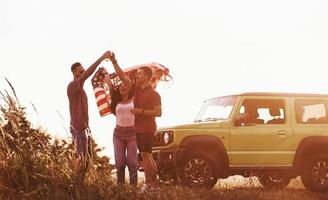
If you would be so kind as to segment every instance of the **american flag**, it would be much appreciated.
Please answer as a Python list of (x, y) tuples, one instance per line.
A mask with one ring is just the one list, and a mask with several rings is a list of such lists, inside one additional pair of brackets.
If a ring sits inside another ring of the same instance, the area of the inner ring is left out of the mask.
[(93, 77), (91, 81), (92, 83), (93, 89), (95, 96), (98, 109), (101, 117), (103, 117), (111, 113), (110, 104), (110, 100), (109, 89), (108, 85), (103, 83), (103, 80), (106, 74), (108, 74), (105, 68), (102, 67), (98, 69), (98, 70)]
[[(110, 107), (111, 102), (110, 89), (117, 89), (121, 81), (118, 76), (114, 73), (109, 74), (104, 67), (100, 67), (91, 80), (96, 100), (98, 109), (101, 117), (105, 116), (112, 113)], [(152, 63), (144, 64), (128, 68), (123, 70), (132, 81), (134, 84), (136, 76), (136, 73), (139, 68), (143, 66), (148, 66), (153, 70), (154, 74), (152, 81), (151, 79), (151, 84), (154, 89), (156, 88), (158, 81), (162, 81), (166, 82), (171, 80), (172, 78), (169, 73), (169, 69), (162, 65), (153, 61)], [(103, 80), (106, 75), (108, 75), (112, 84), (111, 86), (108, 86)]]
[[(144, 66), (150, 67), (153, 71), (153, 79), (151, 80), (151, 84), (154, 89), (156, 89), (157, 83), (160, 81), (167, 82), (172, 80), (172, 78), (170, 74), (169, 73), (169, 69), (167, 68), (163, 65), (156, 62), (151, 62), (153, 63), (142, 64), (127, 68), (123, 70), (132, 81), (133, 82), (135, 82), (137, 70), (141, 67)], [(114, 72), (113, 74), (110, 74), (111, 79), (114, 85), (117, 85), (117, 82), (120, 81)]]

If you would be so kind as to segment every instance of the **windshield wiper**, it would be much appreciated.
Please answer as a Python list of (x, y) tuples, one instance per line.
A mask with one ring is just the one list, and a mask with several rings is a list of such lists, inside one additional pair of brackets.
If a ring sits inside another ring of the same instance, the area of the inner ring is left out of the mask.
[(219, 119), (220, 118), (210, 117), (208, 118), (207, 118), (204, 120), (208, 122), (209, 121), (218, 121)]
[(204, 120), (199, 120), (201, 119), (195, 120), (194, 121), (195, 123), (202, 122), (209, 122), (223, 120), (227, 120), (224, 118), (217, 118), (213, 117), (209, 117)]
[(226, 120), (226, 118), (221, 118), (223, 117), (218, 118), (214, 117), (211, 117), (207, 118), (204, 120), (208, 122), (209, 121), (219, 121)]

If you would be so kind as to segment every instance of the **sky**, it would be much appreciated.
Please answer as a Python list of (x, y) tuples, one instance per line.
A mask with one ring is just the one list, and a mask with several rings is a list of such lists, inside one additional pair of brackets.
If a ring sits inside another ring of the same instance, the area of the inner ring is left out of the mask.
[[(273, 1), (255, 0), (231, 0), (227, 1), (213, 0), (196, 1), (192, 0), (144, 0), (134, 1), (122, 0), (118, 1), (106, 0), (58, 0), (54, 1), (44, 0), (0, 0), (0, 90), (9, 89), (4, 77), (8, 78), (14, 86), (22, 105), (26, 107), (29, 118), (35, 127), (42, 127), (55, 137), (69, 139), (69, 114), (66, 90), (68, 84), (73, 78), (70, 69), (71, 64), (79, 60), (86, 69), (107, 50), (114, 51), (121, 67), (125, 68), (149, 62), (158, 62), (169, 68), (174, 80), (169, 83), (159, 84), (157, 90), (162, 98), (163, 116), (156, 121), (159, 127), (193, 122), (203, 101), (209, 98), (246, 92), (291, 92), (328, 93), (327, 67), (328, 63), (328, 1), (277, 0)], [(113, 157), (112, 134), (116, 119), (112, 116), (100, 117), (96, 105), (90, 79), (85, 82), (85, 90), (88, 96), (90, 125), (94, 137), (99, 145), (105, 148), (103, 154)], [(113, 72), (111, 64), (104, 61), (101, 65)], [(32, 103), (36, 106), (37, 112), (32, 108)]]

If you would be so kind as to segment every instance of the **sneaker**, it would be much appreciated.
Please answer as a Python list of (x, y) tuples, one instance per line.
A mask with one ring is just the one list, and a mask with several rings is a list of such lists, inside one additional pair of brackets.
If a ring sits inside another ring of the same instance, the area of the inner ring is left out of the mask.
[(139, 193), (145, 193), (146, 192), (151, 188), (147, 185), (145, 184), (141, 186), (139, 190)]

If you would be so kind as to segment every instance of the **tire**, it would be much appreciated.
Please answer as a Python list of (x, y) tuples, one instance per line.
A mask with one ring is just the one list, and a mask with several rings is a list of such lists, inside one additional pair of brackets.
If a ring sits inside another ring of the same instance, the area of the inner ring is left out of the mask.
[(179, 170), (181, 178), (182, 184), (186, 186), (193, 187), (202, 187), (211, 188), (217, 183), (218, 177), (215, 172), (219, 167), (219, 165), (212, 156), (205, 152), (191, 152), (185, 157), (179, 166), (180, 170)]
[(171, 173), (167, 172), (159, 172), (158, 175), (160, 182), (165, 183), (173, 184), (173, 185), (177, 184), (177, 178), (175, 173), (173, 169)]
[(259, 181), (264, 188), (267, 189), (282, 189), (286, 187), (290, 183), (291, 179), (292, 178), (286, 177), (288, 176), (281, 175), (277, 172), (276, 174), (263, 174), (263, 175), (259, 177)]
[(315, 156), (314, 156), (308, 160), (305, 164), (304, 168), (302, 169), (301, 178), (303, 185), (308, 189), (312, 191), (319, 192), (327, 192), (328, 190), (328, 155), (320, 154)]

